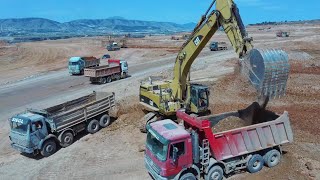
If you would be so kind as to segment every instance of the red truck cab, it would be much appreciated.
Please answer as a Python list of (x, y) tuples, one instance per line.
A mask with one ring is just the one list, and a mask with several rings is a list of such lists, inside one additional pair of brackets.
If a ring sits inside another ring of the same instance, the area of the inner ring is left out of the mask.
[(178, 125), (170, 120), (163, 120), (147, 125), (147, 130), (148, 130), (146, 147), (145, 156), (145, 165), (151, 175), (156, 179), (172, 179), (184, 169), (192, 166), (193, 162), (192, 157), (192, 153), (191, 136), (183, 127)]

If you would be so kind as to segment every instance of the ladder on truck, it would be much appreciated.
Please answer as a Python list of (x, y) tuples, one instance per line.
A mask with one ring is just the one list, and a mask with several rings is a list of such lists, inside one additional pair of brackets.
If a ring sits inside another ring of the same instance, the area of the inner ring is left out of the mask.
[(203, 139), (202, 144), (202, 150), (201, 148), (202, 157), (201, 164), (205, 167), (209, 165), (210, 153), (209, 143), (208, 139)]

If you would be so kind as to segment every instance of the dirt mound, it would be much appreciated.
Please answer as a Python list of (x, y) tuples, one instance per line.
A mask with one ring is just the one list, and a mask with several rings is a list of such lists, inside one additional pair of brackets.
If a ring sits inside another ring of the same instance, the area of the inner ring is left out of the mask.
[(235, 117), (229, 117), (221, 121), (213, 127), (212, 126), (212, 130), (215, 134), (216, 133), (229, 130), (242, 127), (248, 125), (248, 123), (239, 118)]
[(144, 115), (143, 109), (141, 105), (138, 102), (135, 96), (132, 96), (125, 99), (126, 100), (121, 100), (116, 103), (116, 107), (115, 108), (111, 113), (110, 115), (116, 118), (115, 120), (110, 127), (111, 128), (106, 128), (107, 131), (114, 131), (124, 126), (130, 126), (134, 129), (138, 129), (140, 124), (140, 120)]

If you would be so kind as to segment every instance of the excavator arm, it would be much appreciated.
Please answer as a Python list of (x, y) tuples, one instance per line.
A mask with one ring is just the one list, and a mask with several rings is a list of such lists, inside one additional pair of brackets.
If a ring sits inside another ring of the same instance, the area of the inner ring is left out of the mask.
[[(178, 99), (183, 99), (184, 93), (186, 88), (187, 78), (192, 64), (196, 58), (208, 42), (218, 29), (222, 26), (230, 41), (235, 51), (241, 59), (248, 50), (252, 49), (251, 38), (248, 38), (244, 26), (240, 17), (238, 9), (235, 3), (231, 0), (217, 0), (213, 1), (205, 15), (203, 15), (187, 42), (183, 45), (176, 59), (174, 69), (174, 77), (172, 85), (172, 96)], [(212, 10), (210, 14), (208, 14), (214, 4), (216, 2), (216, 9)]]
[[(244, 26), (237, 7), (233, 0), (214, 0), (206, 12), (201, 18), (190, 37), (182, 47), (176, 59), (174, 67), (174, 78), (171, 84), (172, 94), (172, 99), (185, 100), (187, 87), (188, 76), (192, 64), (196, 58), (217, 30), (222, 27), (232, 45), (240, 60), (247, 59), (246, 67), (248, 76), (254, 86), (267, 96), (282, 95), (284, 90), (289, 70), (288, 59), (286, 55), (283, 51), (275, 52), (266, 51), (266, 52), (255, 51), (255, 53), (248, 56), (248, 52), (253, 49), (253, 45), (251, 44), (252, 38), (249, 38)], [(261, 69), (253, 69), (259, 67), (257, 64), (266, 63), (271, 59), (272, 63), (283, 62), (283, 66), (279, 67), (279, 69), (269, 69), (274, 68), (272, 65), (263, 67), (263, 75), (261, 75)], [(272, 88), (269, 84), (266, 85), (265, 81), (269, 82), (275, 79), (280, 81), (281, 87), (277, 83), (276, 82)], [(211, 10), (215, 2), (216, 8), (215, 10)], [(270, 75), (269, 71), (273, 71), (273, 75)], [(282, 77), (278, 79), (278, 75)]]

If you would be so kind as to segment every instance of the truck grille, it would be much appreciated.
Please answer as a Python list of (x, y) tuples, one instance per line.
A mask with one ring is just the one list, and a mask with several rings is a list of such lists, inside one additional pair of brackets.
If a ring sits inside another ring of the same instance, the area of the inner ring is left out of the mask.
[(27, 147), (28, 145), (27, 141), (26, 140), (22, 140), (17, 138), (15, 138), (11, 136), (11, 140), (12, 142), (21, 146)]
[(160, 175), (161, 170), (160, 167), (157, 166), (148, 155), (145, 154), (145, 162), (148, 167), (149, 167), (159, 175)]

